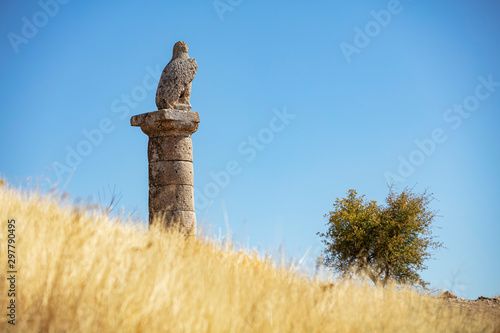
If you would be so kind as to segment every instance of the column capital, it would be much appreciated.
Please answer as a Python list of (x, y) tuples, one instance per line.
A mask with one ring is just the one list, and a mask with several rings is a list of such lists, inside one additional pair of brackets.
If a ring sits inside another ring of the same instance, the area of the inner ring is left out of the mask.
[(197, 131), (200, 120), (198, 113), (193, 111), (169, 109), (161, 109), (159, 110), (137, 115), (131, 117), (131, 126), (139, 126), (143, 132), (151, 138), (154, 137), (173, 135), (177, 133), (191, 134)]

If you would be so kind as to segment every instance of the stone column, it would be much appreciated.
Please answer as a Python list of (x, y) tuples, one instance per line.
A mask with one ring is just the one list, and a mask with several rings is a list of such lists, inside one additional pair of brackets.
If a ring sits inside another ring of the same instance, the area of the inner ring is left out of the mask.
[(164, 218), (166, 228), (176, 225), (184, 232), (189, 235), (196, 235), (196, 219), (194, 205), (193, 170), (193, 154), (191, 136), (198, 128), (199, 116), (197, 112), (181, 110), (163, 109), (135, 116), (131, 117), (131, 126), (139, 126), (144, 133), (149, 136), (148, 149), (149, 173), (149, 223), (151, 224), (154, 218), (160, 216)]

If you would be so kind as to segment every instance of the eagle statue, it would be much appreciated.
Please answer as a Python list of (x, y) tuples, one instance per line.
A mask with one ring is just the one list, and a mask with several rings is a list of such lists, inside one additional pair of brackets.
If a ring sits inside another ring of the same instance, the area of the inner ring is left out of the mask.
[(195, 76), (197, 71), (197, 64), (195, 59), (189, 57), (187, 43), (180, 41), (174, 45), (172, 59), (166, 66), (163, 71), (158, 86), (156, 96), (156, 104), (159, 110), (164, 109), (191, 110), (190, 100), (191, 88), (191, 83)]

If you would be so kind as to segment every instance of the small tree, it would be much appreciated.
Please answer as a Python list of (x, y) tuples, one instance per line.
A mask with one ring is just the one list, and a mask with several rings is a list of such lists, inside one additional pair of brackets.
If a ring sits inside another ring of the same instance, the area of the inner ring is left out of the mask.
[(328, 231), (324, 233), (318, 233), (325, 245), (323, 264), (335, 270), (345, 276), (362, 273), (369, 277), (376, 285), (385, 286), (389, 279), (399, 283), (418, 284), (424, 287), (429, 284), (422, 280), (418, 271), (428, 268), (423, 264), (425, 260), (431, 257), (428, 250), (442, 247), (442, 243), (434, 241), (431, 231), (432, 223), (437, 213), (429, 208), (429, 204), (432, 200), (432, 195), (426, 191), (422, 194), (414, 194), (411, 189), (406, 188), (399, 194), (395, 193), (391, 185), (386, 200), (386, 206), (377, 205), (376, 201), (365, 201), (364, 195), (358, 197), (356, 190), (349, 190), (346, 198), (342, 199), (336, 198), (334, 205), (334, 210), (325, 215), (328, 219)]

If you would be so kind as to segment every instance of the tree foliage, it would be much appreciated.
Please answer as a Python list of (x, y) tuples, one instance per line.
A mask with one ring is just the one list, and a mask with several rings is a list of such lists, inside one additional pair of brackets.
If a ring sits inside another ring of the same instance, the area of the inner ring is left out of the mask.
[(432, 200), (432, 195), (425, 191), (421, 194), (414, 193), (412, 189), (406, 188), (398, 195), (391, 185), (386, 200), (386, 206), (378, 205), (376, 201), (366, 201), (364, 195), (358, 196), (355, 190), (349, 190), (346, 198), (337, 198), (333, 206), (334, 210), (326, 214), (328, 229), (326, 233), (318, 233), (326, 247), (324, 253), (323, 264), (347, 276), (362, 273), (368, 277), (377, 285), (385, 286), (390, 279), (396, 282), (424, 286), (429, 284), (422, 280), (418, 272), (427, 268), (424, 264), (425, 260), (431, 258), (430, 249), (436, 249), (442, 247), (442, 243), (434, 241), (431, 230), (437, 212), (430, 209), (429, 204)]

